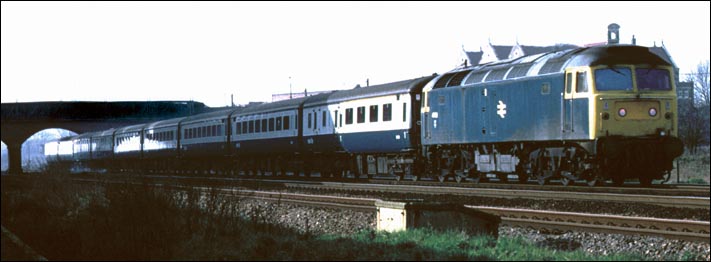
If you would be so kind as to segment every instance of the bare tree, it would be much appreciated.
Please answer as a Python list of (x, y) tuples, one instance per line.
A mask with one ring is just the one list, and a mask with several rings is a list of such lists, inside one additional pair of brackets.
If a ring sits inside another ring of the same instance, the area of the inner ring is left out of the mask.
[(697, 68), (687, 75), (686, 81), (693, 82), (693, 90), (695, 104), (679, 105), (680, 114), (679, 117), (679, 134), (684, 143), (691, 153), (695, 153), (698, 145), (709, 143), (709, 130), (711, 129), (709, 125), (709, 105), (711, 101), (709, 82), (709, 59), (698, 64)]
[(711, 100), (710, 90), (709, 83), (709, 59), (698, 64), (696, 69), (691, 72), (687, 77), (687, 81), (690, 81), (694, 83), (694, 91), (696, 103), (697, 107), (709, 107)]

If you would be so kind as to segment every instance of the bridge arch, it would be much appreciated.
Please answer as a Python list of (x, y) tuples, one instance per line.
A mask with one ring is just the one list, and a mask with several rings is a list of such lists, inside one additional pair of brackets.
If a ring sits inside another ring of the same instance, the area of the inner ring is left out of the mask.
[(81, 133), (104, 130), (124, 126), (186, 116), (223, 109), (206, 107), (203, 103), (192, 101), (156, 101), (154, 102), (40, 102), (18, 103), (2, 103), (2, 118), (0, 122), (0, 139), (7, 145), (9, 165), (8, 173), (19, 174), (23, 172), (21, 158), (22, 145), (31, 135), (48, 128), (58, 128), (70, 130), (76, 133)]

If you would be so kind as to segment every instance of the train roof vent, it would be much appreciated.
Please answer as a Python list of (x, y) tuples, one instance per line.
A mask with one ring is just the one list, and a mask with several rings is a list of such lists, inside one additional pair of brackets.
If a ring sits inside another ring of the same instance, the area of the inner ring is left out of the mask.
[(436, 83), (434, 84), (433, 89), (441, 88), (446, 86), (449, 81), (456, 73), (447, 73), (438, 79)]
[(507, 79), (511, 79), (520, 77), (525, 76), (533, 64), (529, 63), (527, 64), (523, 64), (514, 66), (509, 73), (506, 78)]
[(473, 73), (469, 78), (468, 77), (465, 83), (466, 85), (478, 83), (482, 82), (482, 81), (487, 74), (491, 70), (485, 70), (477, 72)]
[(463, 80), (472, 70), (464, 70), (466, 71), (461, 71), (456, 73), (450, 80), (447, 85), (448, 87), (451, 86), (460, 86)]
[(509, 67), (504, 67), (506, 68), (495, 69), (487, 76), (485, 80), (486, 82), (502, 80), (506, 74), (506, 73), (509, 69)]

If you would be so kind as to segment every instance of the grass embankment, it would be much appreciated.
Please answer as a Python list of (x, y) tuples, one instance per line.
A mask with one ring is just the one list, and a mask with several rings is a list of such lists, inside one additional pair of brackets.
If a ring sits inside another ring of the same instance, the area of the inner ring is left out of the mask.
[(439, 233), (428, 230), (418, 230), (396, 233), (381, 233), (366, 231), (349, 236), (303, 234), (291, 229), (266, 223), (270, 220), (269, 214), (253, 212), (247, 217), (240, 210), (241, 198), (221, 196), (216, 191), (203, 193), (193, 190), (175, 190), (123, 184), (113, 184), (104, 186), (71, 184), (62, 180), (43, 177), (23, 188), (2, 183), (2, 224), (16, 234), (37, 252), (50, 260), (322, 260), (326, 261), (341, 260), (640, 260), (640, 257), (622, 254), (603, 257), (593, 257), (581, 251), (561, 251), (540, 247), (523, 239), (473, 237), (453, 232)]
[[(698, 149), (696, 153), (692, 154), (687, 151), (674, 162), (675, 167), (678, 165), (678, 179), (679, 183), (688, 184), (704, 184), (708, 185), (711, 180), (711, 166), (710, 162), (711, 156), (709, 146), (703, 146)], [(670, 182), (675, 183), (677, 182), (677, 170), (676, 168), (671, 172)]]

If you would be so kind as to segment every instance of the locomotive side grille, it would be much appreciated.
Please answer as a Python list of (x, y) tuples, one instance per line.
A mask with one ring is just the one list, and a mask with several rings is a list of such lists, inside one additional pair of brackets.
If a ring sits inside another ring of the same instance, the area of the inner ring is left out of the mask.
[(487, 76), (485, 80), (486, 82), (502, 80), (504, 77), (509, 68), (504, 68), (502, 69), (492, 70), (492, 72)]
[(481, 71), (479, 72), (473, 73), (467, 80), (465, 83), (467, 85), (476, 83), (480, 83), (484, 78), (489, 71)]
[(544, 65), (539, 72), (539, 74), (546, 74), (551, 73), (560, 72), (563, 65), (566, 61), (567, 60), (548, 60)]
[(519, 77), (526, 76), (527, 73), (530, 68), (531, 68), (532, 64), (526, 64), (522, 65), (518, 65), (513, 68), (506, 78), (507, 79), (517, 78)]

